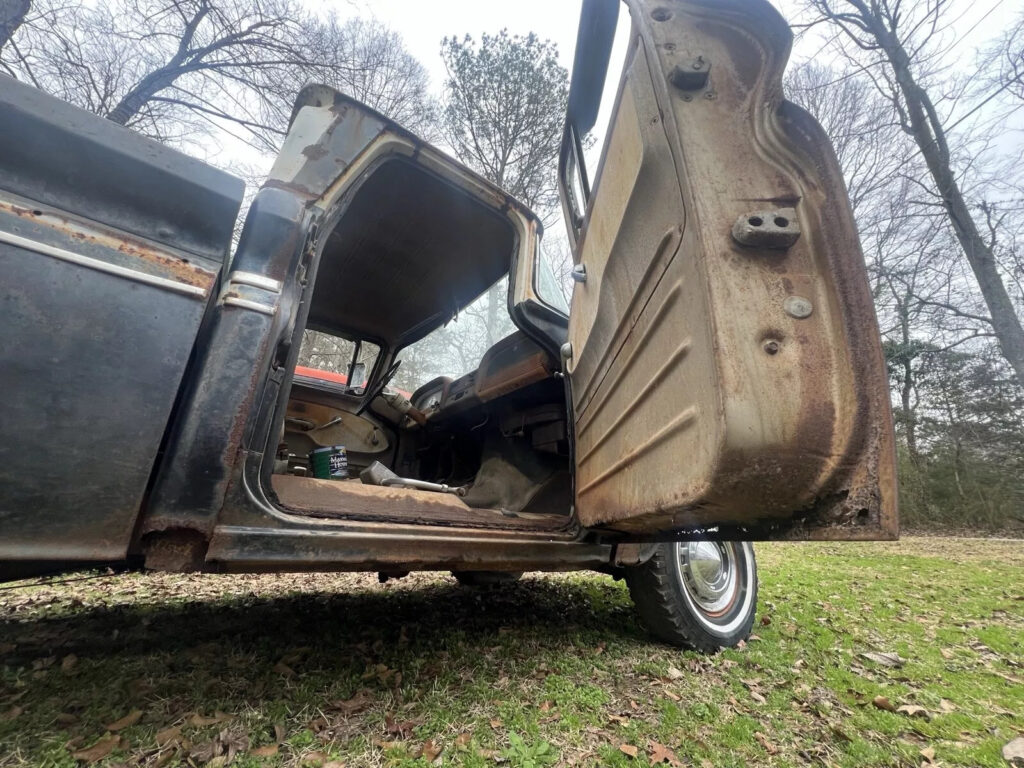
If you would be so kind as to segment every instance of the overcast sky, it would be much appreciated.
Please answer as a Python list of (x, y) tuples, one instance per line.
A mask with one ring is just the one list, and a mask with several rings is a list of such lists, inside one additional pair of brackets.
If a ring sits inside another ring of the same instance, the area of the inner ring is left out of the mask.
[[(442, 93), (445, 74), (439, 51), (443, 37), (470, 34), (478, 38), (482, 32), (494, 33), (504, 28), (515, 34), (533, 32), (556, 43), (562, 64), (571, 71), (581, 0), (518, 0), (508, 3), (483, 0), (305, 0), (311, 10), (323, 13), (333, 8), (341, 18), (359, 16), (376, 19), (401, 35), (409, 51), (422, 62), (430, 74), (432, 90), (438, 97)], [(948, 17), (952, 29), (946, 33), (949, 42), (956, 41), (949, 55), (952, 63), (970, 63), (977, 48), (1006, 29), (1019, 9), (1019, 0), (953, 0), (954, 5)], [(797, 40), (791, 61), (828, 56), (821, 32), (808, 33)], [(269, 160), (260, 161), (251, 151), (229, 140), (221, 145), (220, 160), (237, 158), (252, 166), (269, 168)], [(789, 21), (796, 19), (800, 0), (772, 0), (774, 4)], [(596, 130), (603, 130), (601, 116)], [(926, 0), (909, 0), (918, 3)]]

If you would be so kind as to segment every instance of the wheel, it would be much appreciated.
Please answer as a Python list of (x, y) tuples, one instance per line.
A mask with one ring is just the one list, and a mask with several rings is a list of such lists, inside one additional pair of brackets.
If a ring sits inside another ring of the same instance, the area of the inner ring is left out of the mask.
[(755, 616), (758, 584), (754, 550), (749, 542), (692, 541), (661, 543), (647, 563), (626, 569), (625, 579), (642, 622), (655, 637), (672, 645), (689, 647), (710, 653), (736, 645), (750, 635)]
[(452, 571), (452, 574), (459, 583), (464, 586), (483, 586), (512, 583), (518, 581), (522, 576), (524, 572), (480, 571)]

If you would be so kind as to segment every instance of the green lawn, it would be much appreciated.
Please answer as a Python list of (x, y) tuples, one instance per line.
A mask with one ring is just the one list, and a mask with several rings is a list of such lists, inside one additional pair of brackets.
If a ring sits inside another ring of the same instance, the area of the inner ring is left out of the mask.
[[(0, 766), (148, 765), (327, 766), (542, 765), (645, 766), (655, 761), (690, 766), (800, 765), (1005, 766), (1000, 747), (1024, 731), (1024, 542), (916, 538), (893, 544), (758, 544), (762, 585), (756, 634), (745, 647), (709, 657), (654, 644), (636, 623), (625, 586), (598, 574), (529, 575), (516, 585), (485, 591), (462, 588), (444, 574), (420, 574), (380, 586), (373, 575), (191, 576), (131, 574), (0, 591)], [(898, 667), (864, 655), (899, 654)]]

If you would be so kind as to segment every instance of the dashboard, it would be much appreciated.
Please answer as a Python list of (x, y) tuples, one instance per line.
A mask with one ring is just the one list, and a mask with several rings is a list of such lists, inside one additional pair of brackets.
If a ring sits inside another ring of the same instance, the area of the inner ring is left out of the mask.
[(439, 377), (422, 386), (414, 394), (411, 402), (430, 419), (460, 412), (474, 405), (487, 402), (550, 377), (555, 369), (553, 358), (522, 332), (517, 331), (494, 345), (485, 353), (478, 368), (454, 380), (448, 377)]

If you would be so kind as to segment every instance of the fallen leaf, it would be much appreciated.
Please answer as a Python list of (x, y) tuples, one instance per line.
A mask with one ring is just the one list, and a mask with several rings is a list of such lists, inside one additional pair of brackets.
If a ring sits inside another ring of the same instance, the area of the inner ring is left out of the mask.
[(328, 759), (328, 755), (321, 751), (314, 751), (305, 754), (301, 757), (300, 762), (301, 765), (307, 765), (322, 766)]
[(120, 742), (120, 737), (116, 736), (105, 736), (99, 740), (90, 747), (73, 753), (72, 757), (77, 760), (92, 764), (106, 757), (117, 748)]
[(1024, 736), (1018, 736), (1003, 746), (1001, 753), (1003, 758), (1012, 765), (1017, 766), (1024, 766)]
[(939, 706), (939, 710), (944, 713), (950, 713), (955, 711), (955, 707), (952, 702), (944, 698), (940, 700)]
[(352, 715), (363, 711), (370, 706), (374, 698), (372, 693), (366, 689), (361, 689), (348, 700), (336, 700), (330, 703), (330, 708), (341, 712), (346, 715)]
[(752, 699), (757, 702), (762, 704), (766, 703), (766, 699), (763, 695), (756, 691), (752, 690), (750, 693)]
[(79, 718), (75, 715), (71, 713), (59, 713), (56, 717), (56, 722), (62, 725), (70, 725), (78, 722)]
[(761, 626), (770, 626), (772, 622), (769, 616), (766, 615), (761, 617), (760, 622)]
[(673, 666), (669, 666), (667, 671), (667, 675), (669, 679), (676, 680), (681, 679), (685, 674)]
[(951, 649), (943, 648), (939, 650), (944, 659), (949, 660), (953, 659), (955, 654)]
[(62, 672), (67, 673), (71, 671), (79, 660), (75, 654), (68, 654), (61, 660), (61, 668)]
[(455, 746), (460, 747), (465, 747), (470, 743), (471, 739), (471, 733), (465, 732), (456, 737), (454, 741)]
[(398, 722), (389, 714), (385, 714), (385, 722), (386, 732), (391, 735), (398, 735), (401, 739), (406, 739), (410, 737), (414, 728), (422, 723), (422, 719), (412, 719)]
[(279, 748), (277, 744), (271, 744), (263, 746), (251, 750), (249, 754), (259, 757), (271, 757), (278, 754)]
[(920, 756), (929, 763), (934, 763), (935, 753), (935, 749), (932, 747), (927, 747), (919, 751)]
[(896, 709), (887, 697), (879, 695), (872, 700), (873, 705), (877, 708), (891, 712), (896, 712)]
[(346, 764), (342, 761), (335, 760), (331, 760), (324, 764), (321, 768), (346, 768)]
[(105, 726), (106, 731), (117, 732), (136, 724), (141, 719), (143, 712), (137, 709), (131, 711), (129, 714)]
[(289, 678), (296, 677), (296, 672), (291, 667), (282, 661), (281, 661), (274, 665), (273, 670), (276, 673), (284, 677)]
[(405, 748), (405, 743), (400, 741), (387, 741), (376, 738), (372, 740), (373, 745), (383, 750), (400, 749)]
[(163, 747), (177, 743), (181, 735), (181, 726), (172, 726), (157, 732), (154, 738), (159, 747)]
[(420, 750), (420, 755), (426, 759), (428, 763), (433, 761), (442, 753), (442, 747), (436, 744), (431, 740), (427, 739), (423, 744)]
[(897, 653), (891, 652), (864, 652), (859, 654), (860, 657), (876, 663), (883, 667), (896, 668), (902, 667), (905, 664), (906, 660), (900, 657)]
[(1, 714), (0, 715), (0, 722), (13, 720), (22, 714), (24, 710), (22, 707), (15, 705), (10, 708)]
[(499, 719), (490, 719), (489, 723), (492, 729), (497, 730), (503, 726), (503, 722)]
[(918, 705), (901, 705), (895, 710), (899, 713), (908, 715), (910, 717), (919, 717), (930, 721), (931, 717), (930, 714), (926, 708)]
[(779, 751), (777, 747), (769, 741), (767, 737), (763, 733), (755, 732), (754, 737), (758, 742), (770, 755), (774, 755)]
[(677, 694), (667, 689), (663, 691), (666, 696), (672, 700), (677, 702), (681, 701), (681, 697)]
[(677, 767), (682, 766), (681, 762), (672, 750), (659, 743), (651, 741), (649, 744), (650, 753), (649, 754), (649, 762), (653, 764), (667, 763), (672, 766)]
[(277, 723), (273, 725), (274, 730), (275, 742), (280, 743), (284, 741), (286, 736), (286, 730), (284, 725), (280, 723)]
[(618, 749), (623, 753), (632, 758), (636, 758), (639, 751), (637, 747), (629, 744), (621, 744)]

